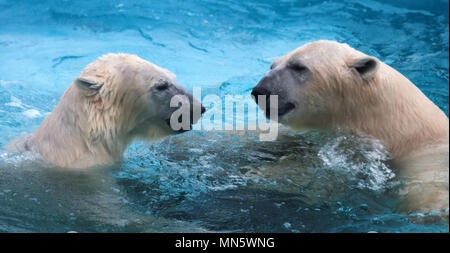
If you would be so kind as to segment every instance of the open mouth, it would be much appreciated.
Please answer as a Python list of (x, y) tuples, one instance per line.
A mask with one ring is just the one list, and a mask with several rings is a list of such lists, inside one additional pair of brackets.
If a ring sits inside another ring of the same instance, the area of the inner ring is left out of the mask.
[[(270, 99), (270, 95), (265, 94), (269, 94), (263, 90), (265, 92), (261, 92), (261, 89), (254, 89), (252, 92), (252, 98), (255, 100), (256, 104), (260, 105), (258, 98), (261, 95), (265, 96), (266, 108), (264, 108), (266, 118), (270, 118), (270, 107), (271, 103)], [(278, 117), (281, 117), (289, 112), (295, 108), (295, 105), (292, 103), (278, 100)]]
[(295, 105), (294, 104), (287, 102), (289, 103), (284, 104), (280, 106), (279, 105), (278, 112), (278, 116), (280, 117), (286, 114), (295, 108)]
[[(291, 111), (295, 108), (295, 105), (293, 103), (287, 102), (288, 103), (279, 104), (278, 107), (278, 118), (279, 118), (285, 115)], [(265, 116), (268, 118), (270, 118), (270, 108), (266, 108), (265, 111)]]

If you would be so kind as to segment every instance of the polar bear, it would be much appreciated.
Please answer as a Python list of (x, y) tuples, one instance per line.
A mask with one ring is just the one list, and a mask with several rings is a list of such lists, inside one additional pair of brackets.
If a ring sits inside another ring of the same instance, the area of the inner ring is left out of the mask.
[[(188, 130), (192, 124), (198, 120), (205, 109), (186, 89), (177, 84), (175, 75), (167, 70), (142, 59), (135, 55), (125, 54), (107, 54), (89, 64), (75, 80), (62, 96), (57, 106), (34, 133), (22, 137), (6, 146), (7, 150), (19, 152), (31, 151), (39, 153), (46, 162), (59, 167), (68, 168), (84, 168), (99, 165), (111, 164), (122, 159), (124, 151), (134, 139), (139, 138), (147, 140), (154, 140), (172, 134)], [(177, 130), (170, 126), (172, 113), (181, 108), (171, 105), (171, 98), (177, 95), (181, 104), (188, 105), (188, 114), (181, 114), (177, 120), (189, 122), (188, 126)]]
[[(417, 87), (401, 74), (376, 58), (358, 51), (345, 44), (329, 41), (317, 41), (305, 45), (275, 60), (271, 65), (271, 69), (259, 82), (252, 92), (252, 96), (262, 109), (261, 100), (265, 99), (264, 103), (270, 103), (270, 95), (278, 95), (278, 121), (295, 129), (319, 129), (336, 128), (345, 129), (380, 140), (389, 153), (398, 175), (405, 184), (400, 193), (398, 205), (399, 210), (408, 213), (439, 213), (448, 220), (449, 192), (449, 121), (446, 115), (421, 92)], [(266, 116), (270, 118), (270, 110), (266, 109)]]

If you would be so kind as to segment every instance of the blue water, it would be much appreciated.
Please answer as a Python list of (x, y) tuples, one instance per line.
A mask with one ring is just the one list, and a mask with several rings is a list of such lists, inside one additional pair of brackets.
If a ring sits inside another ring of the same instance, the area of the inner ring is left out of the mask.
[[(298, 133), (282, 128), (279, 140), (270, 143), (258, 141), (256, 132), (195, 131), (167, 138), (151, 144), (134, 143), (126, 153), (124, 162), (107, 168), (76, 172), (43, 167), (32, 154), (12, 154), (0, 149), (0, 232), (65, 232), (73, 230), (81, 232), (332, 232), (450, 232), (448, 223), (412, 224), (406, 215), (395, 213), (395, 194), (400, 183), (387, 163), (387, 155), (381, 146), (373, 141), (342, 133)], [(0, 146), (21, 135), (35, 130), (56, 104), (64, 91), (85, 66), (101, 55), (110, 52), (124, 52), (134, 54), (174, 72), (179, 83), (190, 89), (195, 86), (203, 87), (203, 93), (248, 95), (251, 89), (268, 70), (273, 60), (305, 43), (319, 39), (328, 39), (346, 43), (391, 65), (411, 80), (448, 115), (449, 111), (449, 1), (373, 1), (240, 1), (236, 0), (162, 1), (14, 1), (0, 0)]]

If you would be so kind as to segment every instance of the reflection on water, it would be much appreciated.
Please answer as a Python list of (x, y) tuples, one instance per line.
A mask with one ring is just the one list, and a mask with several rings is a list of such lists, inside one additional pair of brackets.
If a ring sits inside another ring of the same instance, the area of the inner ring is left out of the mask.
[[(400, 183), (389, 166), (387, 154), (377, 142), (340, 132), (327, 133), (319, 132), (295, 133), (282, 127), (279, 139), (273, 142), (261, 142), (254, 131), (245, 132), (195, 131), (166, 138), (153, 144), (135, 143), (128, 149), (123, 164), (83, 171), (63, 171), (43, 165), (33, 154), (16, 155), (0, 149), (0, 232), (64, 232), (72, 230), (83, 232), (200, 232), (213, 231), (264, 232), (365, 232), (373, 230), (383, 232), (448, 232), (448, 223), (425, 225), (410, 223), (406, 216), (394, 213), (395, 195)], [(352, 1), (244, 1), (108, 1), (67, 1), (63, 4), (50, 0), (37, 2), (0, 0), (0, 53), (3, 57), (0, 66), (0, 146), (21, 135), (35, 130), (56, 104), (63, 92), (86, 65), (102, 54), (110, 52), (134, 53), (175, 73), (179, 83), (189, 88), (200, 85), (204, 94), (213, 93), (222, 96), (230, 94), (248, 96), (251, 89), (268, 70), (273, 60), (307, 42), (319, 39), (329, 39), (347, 43), (388, 63), (409, 78), (448, 115), (448, 1)]]
[(64, 171), (43, 166), (38, 159), (8, 154), (3, 154), (0, 169), (2, 174), (0, 195), (2, 231), (51, 231), (61, 232), (73, 230), (84, 232), (96, 231), (155, 232), (231, 231), (236, 232), (366, 232), (372, 230), (391, 232), (396, 231), (445, 231), (445, 225), (415, 225), (410, 223), (405, 216), (392, 213), (398, 183), (393, 172), (389, 169), (384, 151), (376, 142), (343, 133), (326, 133), (312, 132), (295, 134), (283, 129), (279, 140), (268, 145), (258, 139), (254, 132), (192, 132), (167, 138), (151, 145), (139, 143), (129, 148), (124, 163), (107, 168), (96, 168), (85, 171)]

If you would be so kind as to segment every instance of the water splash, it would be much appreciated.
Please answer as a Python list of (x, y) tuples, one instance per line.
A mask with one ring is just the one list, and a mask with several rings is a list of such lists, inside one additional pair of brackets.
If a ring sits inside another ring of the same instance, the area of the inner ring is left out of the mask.
[(388, 153), (384, 148), (381, 143), (373, 139), (350, 136), (340, 136), (324, 145), (320, 150), (318, 155), (323, 162), (324, 168), (332, 171), (338, 175), (347, 177), (352, 181), (356, 182), (356, 187), (363, 189), (368, 189), (381, 192), (393, 186), (392, 180), (395, 178), (395, 173), (385, 164), (389, 159)]
[[(431, 225), (410, 224), (406, 216), (392, 212), (396, 200), (389, 195), (397, 180), (387, 164), (385, 151), (370, 141), (340, 133), (329, 135), (315, 132), (299, 134), (285, 131), (271, 144), (259, 142), (255, 133), (194, 132), (168, 138), (153, 144), (134, 144), (126, 154), (124, 163), (102, 171), (70, 172), (44, 168), (30, 154), (16, 155), (0, 152), (0, 232), (64, 232), (72, 230), (81, 232), (204, 231), (269, 232), (365, 232), (373, 230), (380, 232), (448, 232), (448, 223)], [(64, 1), (45, 0), (37, 2), (0, 0), (0, 52), (3, 57), (0, 66), (0, 146), (18, 137), (21, 133), (34, 131), (43, 120), (33, 109), (44, 115), (55, 107), (60, 97), (84, 66), (106, 52), (123, 52), (135, 54), (177, 73), (178, 82), (188, 88), (198, 86), (220, 95), (235, 94), (248, 95), (251, 89), (268, 70), (273, 60), (307, 42), (319, 39), (331, 39), (346, 43), (391, 65), (411, 80), (448, 115), (448, 1), (358, 1), (316, 0), (301, 4), (297, 1), (176, 1)], [(5, 105), (12, 102), (25, 108)]]

